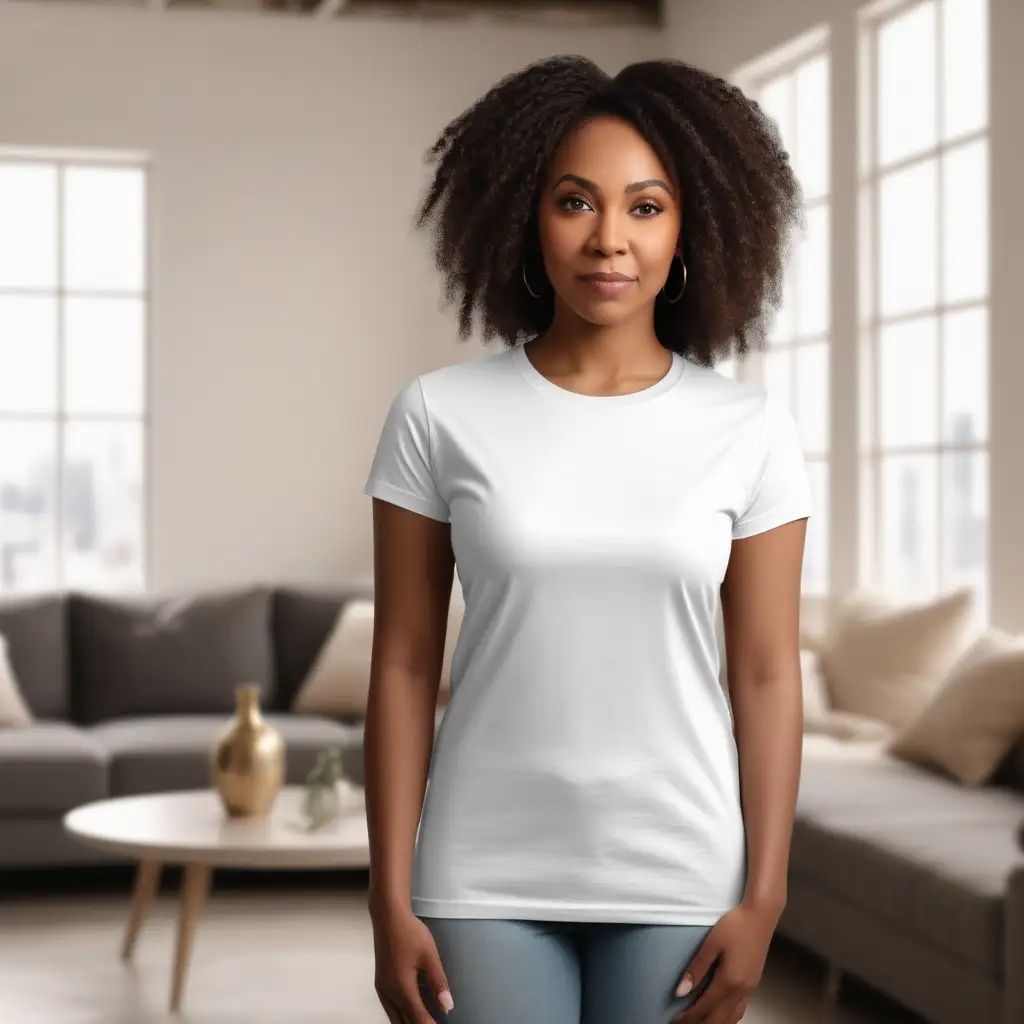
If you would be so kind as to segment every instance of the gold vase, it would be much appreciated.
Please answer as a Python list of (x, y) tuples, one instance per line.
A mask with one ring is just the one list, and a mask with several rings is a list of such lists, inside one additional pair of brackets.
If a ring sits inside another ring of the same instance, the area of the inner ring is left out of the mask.
[(260, 688), (255, 685), (246, 685), (236, 689), (237, 715), (222, 727), (211, 751), (212, 780), (228, 816), (261, 818), (269, 812), (283, 784), (285, 767), (285, 747), (280, 733), (263, 719), (259, 705)]

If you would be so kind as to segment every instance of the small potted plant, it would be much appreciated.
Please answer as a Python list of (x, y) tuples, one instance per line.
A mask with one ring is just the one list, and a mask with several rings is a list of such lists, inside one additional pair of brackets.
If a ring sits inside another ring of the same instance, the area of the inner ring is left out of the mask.
[(331, 746), (320, 753), (313, 768), (307, 775), (303, 805), (303, 813), (309, 827), (315, 829), (323, 827), (336, 819), (341, 811), (341, 802), (338, 790), (338, 782), (344, 777), (339, 748)]

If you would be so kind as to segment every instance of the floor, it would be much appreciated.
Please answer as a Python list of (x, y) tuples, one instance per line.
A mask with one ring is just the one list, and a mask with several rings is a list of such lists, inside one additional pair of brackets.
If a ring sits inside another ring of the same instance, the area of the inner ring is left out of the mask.
[[(196, 940), (181, 1021), (205, 1024), (388, 1024), (374, 992), (372, 935), (366, 911), (365, 890), (356, 873), (356, 882), (342, 888), (304, 881), (255, 883), (217, 877)], [(175, 877), (168, 878), (143, 931), (131, 967), (122, 963), (118, 955), (131, 879), (122, 875), (105, 885), (78, 885), (73, 875), (54, 888), (15, 881), (0, 885), (0, 1020), (21, 1024), (151, 1024), (173, 1020), (167, 1009), (176, 916)], [(821, 1024), (822, 964), (790, 943), (778, 939), (773, 945), (759, 991), (743, 1021), (747, 1024)], [(836, 1024), (919, 1024), (919, 1020), (849, 979), (844, 981)]]

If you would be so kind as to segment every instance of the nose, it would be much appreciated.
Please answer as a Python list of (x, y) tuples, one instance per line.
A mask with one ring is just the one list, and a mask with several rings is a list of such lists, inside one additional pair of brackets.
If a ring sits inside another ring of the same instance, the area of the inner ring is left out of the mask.
[(590, 247), (595, 253), (605, 256), (622, 255), (628, 251), (624, 226), (616, 213), (611, 211), (605, 211), (597, 216), (593, 234), (590, 240)]

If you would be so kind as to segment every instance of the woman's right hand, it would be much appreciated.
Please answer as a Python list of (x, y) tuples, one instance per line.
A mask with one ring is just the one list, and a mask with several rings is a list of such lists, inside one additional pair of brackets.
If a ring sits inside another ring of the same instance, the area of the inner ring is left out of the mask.
[(375, 988), (391, 1024), (434, 1024), (435, 1018), (424, 1004), (420, 991), (419, 976), (421, 971), (426, 974), (428, 988), (434, 993), (439, 1006), (447, 1014), (452, 1007), (451, 995), (437, 948), (429, 928), (408, 908), (373, 906), (370, 912), (374, 938), (375, 964)]

